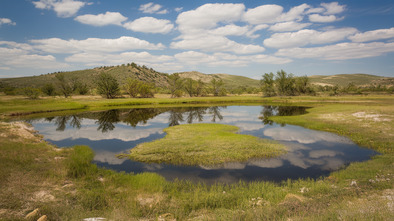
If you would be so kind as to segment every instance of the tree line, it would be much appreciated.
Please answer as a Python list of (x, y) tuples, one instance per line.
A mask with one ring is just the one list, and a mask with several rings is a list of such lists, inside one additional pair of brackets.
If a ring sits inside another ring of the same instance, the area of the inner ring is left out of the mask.
[[(306, 76), (297, 77), (282, 70), (272, 73), (265, 73), (260, 81), (260, 88), (253, 87), (241, 86), (227, 90), (222, 79), (218, 77), (213, 77), (210, 82), (205, 82), (188, 78), (182, 78), (178, 72), (167, 76), (167, 88), (157, 88), (154, 84), (145, 82), (134, 78), (129, 78), (121, 85), (113, 75), (102, 71), (95, 80), (93, 85), (86, 84), (77, 77), (68, 77), (62, 72), (55, 73), (55, 82), (46, 84), (40, 88), (27, 87), (18, 90), (5, 84), (0, 81), (0, 91), (8, 95), (23, 94), (31, 99), (36, 99), (43, 94), (49, 96), (61, 95), (66, 98), (75, 95), (99, 94), (106, 98), (111, 99), (126, 94), (134, 98), (151, 98), (157, 92), (170, 94), (172, 98), (187, 96), (191, 97), (214, 96), (225, 96), (229, 93), (234, 94), (242, 94), (246, 93), (255, 94), (262, 92), (263, 96), (269, 97), (276, 96), (286, 96), (309, 95), (326, 94), (332, 96), (344, 94), (361, 94), (369, 92), (375, 92), (394, 93), (394, 87), (390, 87), (378, 85), (371, 85), (362, 87), (358, 86), (351, 82), (347, 86), (341, 87), (337, 85), (331, 86), (312, 85), (308, 77)], [(132, 63), (127, 66), (133, 66), (136, 64)]]

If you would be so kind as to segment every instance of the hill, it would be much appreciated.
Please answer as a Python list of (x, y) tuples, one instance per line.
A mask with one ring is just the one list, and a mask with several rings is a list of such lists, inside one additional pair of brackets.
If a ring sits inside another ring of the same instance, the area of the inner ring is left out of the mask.
[(378, 85), (384, 85), (389, 86), (394, 85), (394, 78), (390, 77), (385, 77), (373, 75), (363, 74), (340, 74), (338, 75), (332, 75), (328, 76), (320, 75), (314, 75), (309, 77), (311, 83), (317, 85), (326, 86), (333, 86), (337, 85), (342, 87), (346, 86), (350, 83), (352, 83), (357, 86)]
[[(99, 74), (103, 72), (108, 73), (116, 77), (116, 78), (121, 85), (125, 82), (127, 78), (131, 77), (149, 83), (153, 83), (157, 87), (166, 87), (168, 84), (167, 78), (167, 74), (158, 72), (150, 68), (132, 63), (131, 64), (114, 66), (106, 66), (83, 70), (73, 71), (67, 72), (63, 72), (66, 78), (71, 79), (76, 78), (83, 83), (85, 83), (90, 86), (94, 84), (94, 79), (96, 79)], [(0, 83), (1, 83), (18, 88), (29, 87), (41, 87), (48, 83), (57, 83), (57, 80), (55, 76), (58, 72), (57, 73), (43, 74), (43, 75), (27, 77), (12, 78), (8, 78), (0, 79)]]
[[(135, 78), (147, 83), (151, 83), (160, 88), (166, 88), (168, 85), (168, 74), (156, 71), (143, 65), (141, 66), (134, 63), (126, 64), (114, 66), (106, 66), (83, 70), (63, 72), (66, 78), (71, 79), (77, 79), (82, 83), (86, 83), (89, 87), (94, 87), (94, 81), (100, 73), (104, 72), (113, 75), (118, 81), (122, 85), (127, 78)], [(317, 85), (326, 86), (324, 85), (332, 86), (337, 85), (342, 87), (352, 83), (357, 86), (378, 85), (390, 87), (394, 85), (394, 77), (386, 77), (364, 74), (340, 74), (327, 76), (321, 75), (314, 75), (309, 77), (311, 83)], [(183, 78), (190, 78), (194, 80), (201, 80), (205, 83), (209, 83), (214, 78), (223, 80), (225, 88), (230, 91), (237, 88), (260, 88), (259, 82), (261, 81), (242, 76), (223, 74), (206, 74), (196, 71), (184, 72), (177, 73)], [(56, 84), (58, 82), (55, 76), (58, 72), (56, 73), (44, 74), (36, 76), (13, 78), (6, 78), (0, 79), (0, 87), (5, 85), (18, 88), (31, 87), (39, 88), (48, 83)]]
[(259, 87), (259, 80), (252, 79), (247, 77), (234, 75), (224, 74), (206, 74), (195, 71), (191, 71), (193, 72), (185, 72), (177, 73), (183, 78), (190, 78), (194, 80), (200, 80), (204, 82), (204, 83), (208, 83), (214, 78), (223, 80), (224, 85), (226, 89), (233, 89), (239, 87)]

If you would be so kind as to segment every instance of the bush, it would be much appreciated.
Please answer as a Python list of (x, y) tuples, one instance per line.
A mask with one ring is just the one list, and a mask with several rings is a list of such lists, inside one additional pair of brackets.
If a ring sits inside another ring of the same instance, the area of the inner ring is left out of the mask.
[(45, 95), (50, 96), (54, 96), (55, 94), (55, 88), (53, 84), (52, 83), (48, 83), (44, 85), (41, 89), (41, 90)]
[(23, 94), (27, 96), (30, 99), (38, 99), (40, 94), (40, 90), (36, 88), (26, 87), (28, 88), (24, 88), (23, 90)]

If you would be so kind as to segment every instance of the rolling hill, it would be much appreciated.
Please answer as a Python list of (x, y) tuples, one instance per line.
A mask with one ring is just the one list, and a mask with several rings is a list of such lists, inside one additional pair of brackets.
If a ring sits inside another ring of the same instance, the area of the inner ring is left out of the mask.
[[(165, 88), (168, 86), (168, 74), (159, 72), (145, 66), (140, 66), (134, 63), (115, 66), (106, 66), (90, 69), (66, 72), (63, 72), (67, 79), (71, 79), (76, 78), (83, 83), (85, 83), (89, 86), (94, 87), (94, 81), (100, 73), (104, 72), (115, 76), (121, 86), (127, 78), (135, 78), (147, 83), (153, 83), (156, 87)], [(311, 84), (326, 86), (324, 85), (332, 86), (337, 85), (342, 87), (352, 83), (357, 86), (375, 85), (390, 86), (394, 85), (394, 77), (386, 77), (364, 74), (341, 74), (328, 76), (320, 75), (314, 75), (309, 77)], [(229, 90), (241, 87), (259, 87), (260, 80), (252, 79), (247, 77), (227, 74), (206, 74), (195, 71), (183, 72), (177, 73), (183, 78), (191, 78), (195, 80), (201, 80), (206, 83), (208, 83), (214, 78), (223, 80), (225, 88)], [(18, 88), (31, 87), (39, 88), (48, 83), (57, 84), (56, 73), (52, 73), (50, 74), (44, 74), (36, 76), (13, 78), (6, 78), (0, 79), (0, 85), (6, 85)]]
[(336, 85), (341, 86), (341, 87), (346, 86), (350, 83), (352, 83), (357, 86), (378, 85), (383, 85), (390, 86), (394, 85), (394, 78), (390, 77), (385, 77), (373, 75), (363, 74), (341, 74), (337, 75), (332, 75), (328, 76), (320, 75), (314, 75), (309, 77), (311, 83), (317, 85), (326, 86), (332, 86)]

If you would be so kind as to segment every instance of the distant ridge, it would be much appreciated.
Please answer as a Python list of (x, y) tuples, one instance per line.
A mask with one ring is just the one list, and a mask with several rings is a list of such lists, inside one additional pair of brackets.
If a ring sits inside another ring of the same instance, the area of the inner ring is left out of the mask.
[(326, 86), (324, 85), (333, 86), (337, 85), (339, 86), (343, 86), (341, 87), (348, 85), (350, 83), (352, 83), (357, 86), (378, 85), (385, 85), (387, 86), (394, 85), (394, 78), (392, 77), (386, 77), (367, 74), (364, 74), (359, 73), (355, 74), (343, 74), (324, 76), (326, 75), (317, 75), (309, 76), (311, 83), (317, 85)]
[[(132, 78), (140, 80), (147, 83), (151, 83), (160, 88), (166, 88), (168, 85), (168, 74), (156, 71), (143, 65), (141, 66), (133, 63), (114, 66), (105, 66), (89, 69), (65, 72), (61, 72), (69, 79), (76, 78), (80, 81), (92, 87), (94, 86), (94, 81), (101, 72), (108, 73), (114, 76), (121, 85), (125, 82), (127, 78)], [(336, 85), (344, 87), (351, 83), (357, 86), (375, 85), (390, 86), (394, 86), (394, 78), (359, 73), (357, 74), (343, 74), (324, 76), (326, 75), (314, 75), (309, 77), (311, 84), (325, 86), (325, 85), (332, 86)], [(256, 88), (260, 87), (260, 80), (252, 79), (247, 77), (227, 74), (206, 74), (196, 71), (195, 71), (177, 73), (183, 78), (190, 78), (194, 80), (200, 80), (208, 84), (214, 78), (223, 80), (225, 88), (229, 90), (241, 87), (248, 88), (252, 87)], [(52, 73), (50, 74), (44, 74), (37, 76), (10, 78), (4, 78), (0, 79), (0, 84), (12, 86), (17, 88), (32, 87), (38, 88), (43, 86), (48, 83), (57, 84), (56, 73)]]

